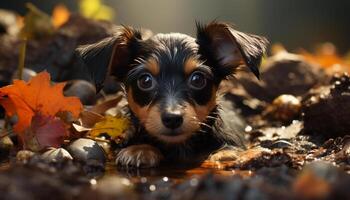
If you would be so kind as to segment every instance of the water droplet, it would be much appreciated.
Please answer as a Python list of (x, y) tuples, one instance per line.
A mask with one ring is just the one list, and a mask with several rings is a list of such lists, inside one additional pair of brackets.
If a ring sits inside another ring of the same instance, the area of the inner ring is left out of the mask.
[(165, 182), (168, 182), (169, 180), (169, 178), (167, 177), (163, 177), (163, 181)]
[(197, 186), (199, 182), (197, 178), (192, 178), (190, 181), (190, 185), (193, 187)]
[(149, 186), (149, 190), (153, 192), (154, 191), (156, 190), (156, 186), (152, 184), (152, 185)]
[(252, 131), (252, 127), (248, 125), (248, 126), (245, 127), (245, 132), (249, 132)]
[(91, 185), (96, 185), (97, 183), (96, 179), (91, 179), (90, 182)]
[(131, 183), (129, 179), (123, 178), (121, 182), (123, 184), (127, 186), (131, 185)]
[(147, 178), (145, 177), (143, 177), (140, 179), (141, 183), (146, 183), (147, 182)]

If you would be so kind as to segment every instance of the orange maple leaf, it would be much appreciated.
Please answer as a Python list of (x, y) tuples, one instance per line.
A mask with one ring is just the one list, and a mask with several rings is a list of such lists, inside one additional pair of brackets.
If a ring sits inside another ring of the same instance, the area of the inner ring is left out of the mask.
[(60, 83), (52, 85), (50, 81), (50, 75), (46, 72), (41, 72), (27, 83), (21, 80), (14, 80), (14, 84), (0, 88), (0, 103), (4, 108), (8, 116), (18, 115), (18, 122), (14, 126), (14, 132), (21, 134), (30, 127), (34, 115), (55, 116), (59, 112), (70, 112), (74, 118), (78, 117), (83, 107), (80, 101), (77, 97), (65, 97), (63, 94), (63, 89), (66, 83)]

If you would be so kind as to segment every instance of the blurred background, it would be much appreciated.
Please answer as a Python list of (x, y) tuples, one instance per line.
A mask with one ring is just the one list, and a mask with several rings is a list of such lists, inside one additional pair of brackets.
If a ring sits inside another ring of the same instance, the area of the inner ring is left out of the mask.
[[(191, 34), (195, 33), (194, 25), (196, 20), (206, 22), (216, 19), (217, 20), (229, 21), (237, 26), (239, 30), (250, 32), (267, 36), (274, 43), (280, 42), (289, 50), (295, 50), (301, 47), (311, 50), (317, 44), (323, 42), (331, 42), (336, 45), (339, 53), (344, 53), (350, 49), (350, 26), (349, 22), (350, 18), (350, 0), (344, 0), (331, 1), (327, 0), (287, 0), (283, 1), (269, 0), (229, 0), (178, 0), (174, 1), (168, 0), (104, 0), (103, 3), (112, 9), (114, 22), (140, 27), (148, 28), (156, 32), (181, 32)], [(22, 15), (26, 13), (25, 2), (31, 2), (38, 7), (50, 14), (55, 5), (62, 3), (68, 7), (71, 11), (78, 11), (79, 7), (79, 0), (34, 0), (30, 1), (26, 0), (2, 0), (0, 3), (0, 8), (15, 10)], [(92, 5), (97, 0), (90, 0)]]

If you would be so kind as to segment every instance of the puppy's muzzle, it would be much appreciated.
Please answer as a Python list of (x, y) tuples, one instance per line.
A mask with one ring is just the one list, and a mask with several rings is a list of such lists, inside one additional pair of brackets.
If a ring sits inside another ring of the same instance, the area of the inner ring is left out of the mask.
[(171, 112), (166, 112), (162, 113), (161, 117), (163, 125), (167, 128), (174, 130), (180, 127), (183, 123), (183, 114), (182, 116), (181, 112), (175, 111)]

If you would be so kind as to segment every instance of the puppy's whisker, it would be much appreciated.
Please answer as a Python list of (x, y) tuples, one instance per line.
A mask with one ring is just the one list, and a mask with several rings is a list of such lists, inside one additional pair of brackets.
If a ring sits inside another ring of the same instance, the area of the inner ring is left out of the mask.
[(208, 128), (213, 128), (211, 126), (207, 124), (202, 122), (198, 122), (198, 124), (204, 126)]
[(214, 119), (214, 120), (218, 119), (218, 117), (210, 116), (205, 117), (208, 119)]
[(196, 132), (201, 133), (206, 133), (208, 132), (201, 129)]

